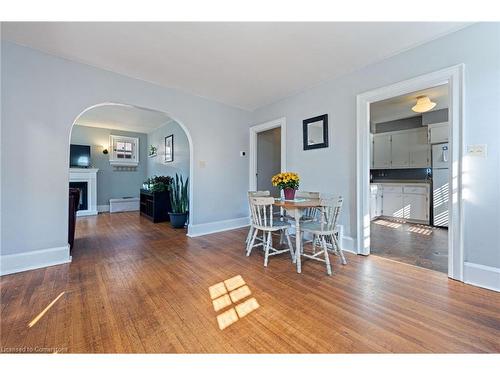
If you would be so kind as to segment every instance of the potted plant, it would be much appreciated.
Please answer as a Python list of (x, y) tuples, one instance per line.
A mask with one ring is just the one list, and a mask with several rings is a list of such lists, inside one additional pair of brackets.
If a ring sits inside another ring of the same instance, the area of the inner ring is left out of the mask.
[(300, 179), (298, 174), (293, 172), (281, 172), (272, 177), (272, 184), (280, 189), (284, 191), (285, 200), (294, 200), (295, 196), (295, 192), (299, 186)]
[(169, 211), (170, 221), (173, 228), (183, 228), (187, 220), (188, 211), (189, 207), (188, 188), (188, 183), (189, 179), (188, 177), (184, 183), (183, 177), (176, 174), (175, 179), (173, 179), (170, 189), (171, 211), (170, 213)]
[(170, 190), (171, 185), (174, 179), (170, 176), (154, 176), (151, 180), (150, 190), (153, 192), (166, 192)]

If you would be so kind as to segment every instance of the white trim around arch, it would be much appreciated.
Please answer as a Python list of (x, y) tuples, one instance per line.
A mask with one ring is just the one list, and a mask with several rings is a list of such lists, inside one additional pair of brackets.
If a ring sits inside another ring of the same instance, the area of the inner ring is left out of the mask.
[(448, 277), (462, 281), (464, 269), (463, 240), (462, 176), (464, 105), (464, 65), (460, 64), (394, 84), (363, 93), (357, 96), (357, 223), (357, 238), (356, 245), (358, 254), (368, 255), (370, 251), (370, 215), (369, 211), (370, 157), (369, 149), (370, 125), (370, 103), (444, 84), (449, 84), (450, 107), (449, 105), (450, 142), (452, 169), (449, 184), (449, 196), (452, 197), (449, 212), (449, 221), (450, 225), (448, 240), (449, 257), (448, 264)]
[(249, 191), (256, 190), (257, 157), (257, 133), (280, 127), (281, 129), (281, 171), (286, 171), (286, 118), (282, 117), (274, 120), (250, 127), (250, 135), (249, 158)]

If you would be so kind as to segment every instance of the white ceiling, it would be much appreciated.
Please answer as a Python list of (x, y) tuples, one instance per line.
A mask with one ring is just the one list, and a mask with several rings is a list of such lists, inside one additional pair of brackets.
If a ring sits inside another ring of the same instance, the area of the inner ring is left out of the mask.
[(416, 104), (417, 97), (423, 95), (428, 96), (436, 105), (433, 109), (433, 111), (441, 109), (448, 108), (449, 102), (448, 85), (443, 85), (431, 88), (392, 98), (371, 104), (370, 109), (370, 121), (373, 123), (377, 123), (412, 117), (420, 115), (418, 113), (414, 112), (410, 109)]
[(157, 129), (172, 120), (164, 113), (127, 105), (115, 104), (109, 104), (96, 107), (90, 109), (85, 112), (77, 119), (75, 123), (83, 126), (103, 128), (136, 132), (144, 133), (148, 133)]
[(329, 79), (339, 76), (467, 26), (467, 23), (419, 22), (371, 22), (359, 23), (351, 22), (307, 23), (301, 22), (273, 23), (179, 23), (173, 22), (143, 23), (117, 22), (92, 23), (34, 22), (24, 23), (2, 23), (2, 38), (52, 54), (165, 86), (177, 88), (190, 93), (249, 110), (271, 103)]

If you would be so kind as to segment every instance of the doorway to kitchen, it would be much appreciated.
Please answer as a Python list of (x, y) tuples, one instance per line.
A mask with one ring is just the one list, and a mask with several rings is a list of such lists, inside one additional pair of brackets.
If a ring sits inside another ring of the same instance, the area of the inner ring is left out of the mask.
[(250, 163), (249, 170), (249, 191), (260, 190), (268, 190), (275, 197), (279, 197), (280, 193), (278, 189), (271, 184), (271, 179), (273, 175), (286, 170), (286, 122), (285, 118), (278, 119), (254, 126), (250, 128), (250, 152), (249, 159)]
[(461, 167), (462, 88), (463, 66), (457, 66), (359, 95), (357, 99), (358, 160), (357, 189), (358, 214), (357, 223), (358, 234), (357, 241), (358, 253), (366, 255), (371, 254), (447, 273), (449, 277), (462, 281), (463, 267), (463, 254), (461, 236)]
[(370, 253), (393, 260), (446, 273), (448, 269), (448, 185), (449, 165), (448, 148), (449, 84), (445, 84), (375, 102), (370, 103), (370, 245)]

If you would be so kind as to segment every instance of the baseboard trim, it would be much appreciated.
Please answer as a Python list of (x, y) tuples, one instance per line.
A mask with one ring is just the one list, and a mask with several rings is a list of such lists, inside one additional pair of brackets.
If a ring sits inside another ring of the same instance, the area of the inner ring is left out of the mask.
[(496, 291), (500, 292), (500, 268), (482, 265), (468, 262), (464, 262), (464, 282), (469, 284)]
[(97, 211), (98, 213), (105, 212), (109, 212), (110, 208), (110, 206), (108, 205), (98, 205), (97, 207)]
[(244, 227), (249, 226), (250, 222), (249, 217), (243, 217), (239, 218), (219, 221), (200, 224), (190, 224), (188, 227), (188, 237), (196, 237), (230, 230)]
[(0, 274), (1, 276), (25, 271), (57, 265), (71, 262), (69, 245), (64, 246), (14, 254), (0, 255)]

